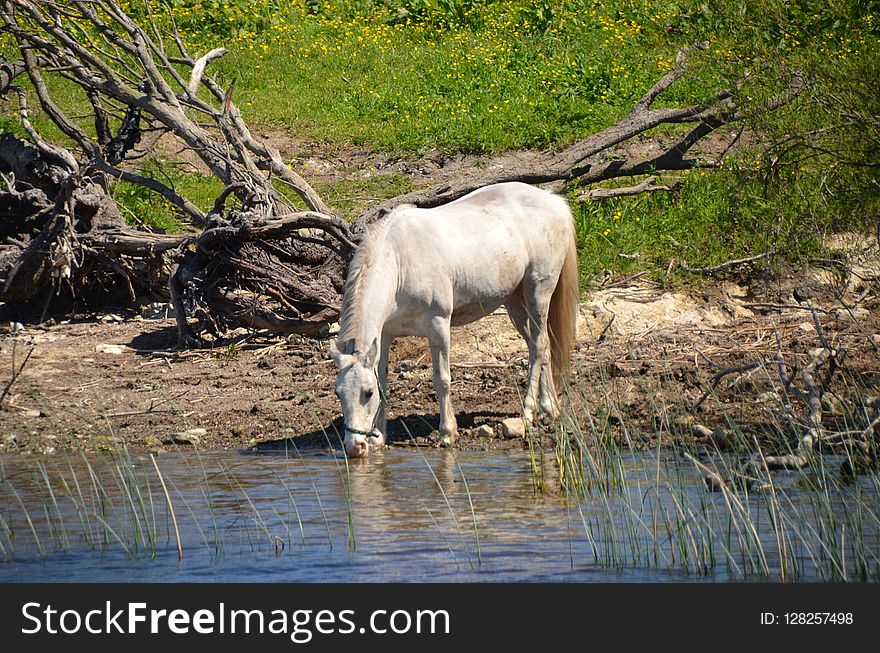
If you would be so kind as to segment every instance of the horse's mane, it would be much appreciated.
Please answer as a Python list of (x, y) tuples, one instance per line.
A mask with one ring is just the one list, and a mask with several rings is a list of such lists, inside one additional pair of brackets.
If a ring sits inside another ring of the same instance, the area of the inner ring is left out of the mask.
[(383, 236), (390, 222), (387, 216), (369, 226), (352, 259), (344, 287), (340, 318), (340, 329), (337, 339), (340, 349), (345, 351), (345, 343), (355, 338), (363, 316), (363, 295), (361, 291), (361, 287), (365, 274), (374, 263)]

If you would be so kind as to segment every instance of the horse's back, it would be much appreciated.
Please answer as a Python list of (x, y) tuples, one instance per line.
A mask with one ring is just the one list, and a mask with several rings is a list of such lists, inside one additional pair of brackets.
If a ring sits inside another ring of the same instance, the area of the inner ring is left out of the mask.
[(452, 311), (454, 324), (468, 323), (492, 311), (506, 301), (528, 275), (543, 278), (558, 276), (573, 229), (570, 210), (564, 199), (526, 184), (513, 182), (484, 187), (448, 204), (429, 209), (407, 208), (395, 211), (384, 219), (391, 221), (386, 232), (398, 263), (400, 291), (412, 301), (434, 311)]
[(419, 247), (462, 260), (466, 265), (473, 262), (471, 255), (477, 253), (480, 257), (510, 255), (520, 246), (525, 254), (535, 246), (563, 245), (573, 233), (572, 217), (567, 202), (559, 196), (520, 182), (507, 182), (484, 187), (447, 204), (428, 209), (409, 207), (394, 212), (386, 218), (393, 221), (390, 231), (398, 249), (416, 251)]
[(502, 221), (525, 222), (529, 225), (539, 224), (546, 226), (550, 224), (570, 222), (570, 212), (567, 202), (559, 196), (521, 182), (506, 182), (483, 187), (445, 205), (430, 209), (438, 218), (453, 221), (467, 221), (467, 218), (480, 215), (495, 216)]

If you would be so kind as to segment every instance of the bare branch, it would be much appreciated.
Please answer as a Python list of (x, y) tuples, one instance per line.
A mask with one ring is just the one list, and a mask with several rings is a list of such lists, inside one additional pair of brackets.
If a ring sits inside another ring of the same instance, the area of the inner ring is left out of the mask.
[(228, 52), (226, 48), (214, 48), (201, 57), (194, 63), (188, 86), (189, 91), (194, 97), (197, 93), (197, 90), (202, 78), (206, 65), (212, 61), (223, 56)]
[(815, 383), (814, 376), (820, 367), (833, 358), (834, 352), (825, 346), (815, 352), (812, 360), (800, 374), (806, 390), (806, 402), (809, 410), (808, 423), (802, 434), (795, 451), (789, 454), (764, 457), (764, 463), (768, 469), (795, 468), (803, 468), (809, 463), (809, 459), (815, 445), (823, 436), (823, 429), (821, 421), (822, 407), (821, 399), (825, 391)]
[(18, 60), (14, 61), (6, 61), (0, 62), (0, 96), (4, 95), (9, 89), (16, 77), (26, 71), (26, 67), (23, 60)]
[(754, 362), (748, 364), (726, 368), (721, 370), (710, 379), (710, 388), (703, 392), (699, 400), (692, 405), (687, 412), (692, 412), (699, 408), (717, 386), (721, 379), (730, 374), (741, 374), (758, 368), (762, 366), (764, 362)]
[(665, 191), (669, 191), (671, 187), (664, 185), (653, 185), (657, 178), (652, 175), (636, 185), (627, 187), (609, 189), (601, 188), (592, 189), (583, 193), (578, 197), (579, 201), (599, 201), (626, 196), (631, 196), (647, 192)]
[(188, 200), (179, 195), (176, 191), (155, 179), (120, 169), (110, 164), (103, 157), (99, 156), (92, 162), (93, 168), (109, 174), (118, 179), (146, 187), (160, 195), (187, 215), (200, 225), (205, 225), (205, 214), (197, 207)]
[[(633, 107), (629, 115), (631, 117), (643, 112), (650, 108), (658, 96), (684, 75), (686, 70), (684, 64), (690, 48), (684, 48), (677, 53), (674, 62), (674, 67), (652, 86), (649, 90)], [(704, 42), (695, 45), (694, 47), (701, 50), (707, 50), (709, 43)]]
[(79, 172), (79, 165), (73, 156), (65, 149), (48, 143), (41, 138), (32, 125), (29, 120), (27, 103), (24, 91), (20, 87), (14, 86), (12, 88), (15, 92), (18, 98), (19, 104), (19, 118), (24, 128), (34, 144), (43, 154), (56, 161), (73, 173)]
[(728, 261), (714, 266), (702, 267), (692, 267), (683, 262), (679, 262), (678, 267), (683, 270), (692, 273), (713, 274), (737, 266), (753, 263), (774, 256), (779, 250), (773, 249), (766, 252), (752, 256)]

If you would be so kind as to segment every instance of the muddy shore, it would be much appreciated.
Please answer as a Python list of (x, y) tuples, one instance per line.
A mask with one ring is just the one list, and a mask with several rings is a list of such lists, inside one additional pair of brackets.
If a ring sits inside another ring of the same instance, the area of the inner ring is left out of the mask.
[[(112, 450), (120, 446), (157, 451), (193, 447), (210, 450), (335, 446), (341, 413), (332, 389), (335, 374), (327, 339), (283, 338), (264, 333), (240, 331), (202, 350), (177, 350), (174, 320), (154, 307), (145, 313), (103, 313), (35, 326), (6, 322), (0, 335), (0, 390), (9, 386), (0, 411), (0, 449), (25, 453)], [(790, 366), (804, 366), (820, 341), (811, 306), (824, 336), (833, 347), (846, 353), (845, 369), (837, 373), (829, 420), (858, 410), (880, 392), (880, 317), (875, 294), (877, 278), (862, 268), (844, 294), (822, 281), (822, 271), (807, 271), (782, 281), (746, 283), (731, 279), (695, 290), (670, 290), (640, 281), (593, 290), (581, 305), (577, 349), (573, 354), (571, 388), (565, 399), (571, 414), (624, 440), (649, 445), (672, 434), (700, 437), (687, 423), (703, 425), (710, 431), (731, 425), (762, 433), (774, 419), (773, 393), (779, 384), (770, 361), (781, 352)], [(455, 329), (452, 336), (453, 398), (461, 430), (459, 448), (527, 448), (525, 439), (503, 437), (500, 421), (518, 415), (525, 381), (527, 350), (502, 310), (473, 324)], [(389, 445), (436, 445), (437, 409), (427, 342), (406, 337), (395, 342), (390, 362)], [(764, 361), (759, 370), (727, 375), (695, 412), (687, 410), (701, 399), (719, 370)], [(19, 375), (11, 380), (30, 352)]]

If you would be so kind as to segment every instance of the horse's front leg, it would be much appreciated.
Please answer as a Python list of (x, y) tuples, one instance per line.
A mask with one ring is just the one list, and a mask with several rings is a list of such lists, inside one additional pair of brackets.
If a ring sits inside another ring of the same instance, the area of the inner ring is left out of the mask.
[(450, 398), (451, 378), (449, 359), (450, 335), (450, 317), (435, 317), (431, 321), (428, 337), (433, 361), (433, 383), (439, 400), (441, 445), (448, 446), (454, 443), (457, 433), (457, 423)]
[(393, 338), (383, 334), (381, 342), (380, 357), (378, 363), (377, 372), (380, 394), (380, 402), (375, 429), (376, 435), (369, 438), (370, 444), (380, 446), (385, 444), (387, 431), (387, 406), (388, 390), (387, 377), (390, 346), (393, 340)]

